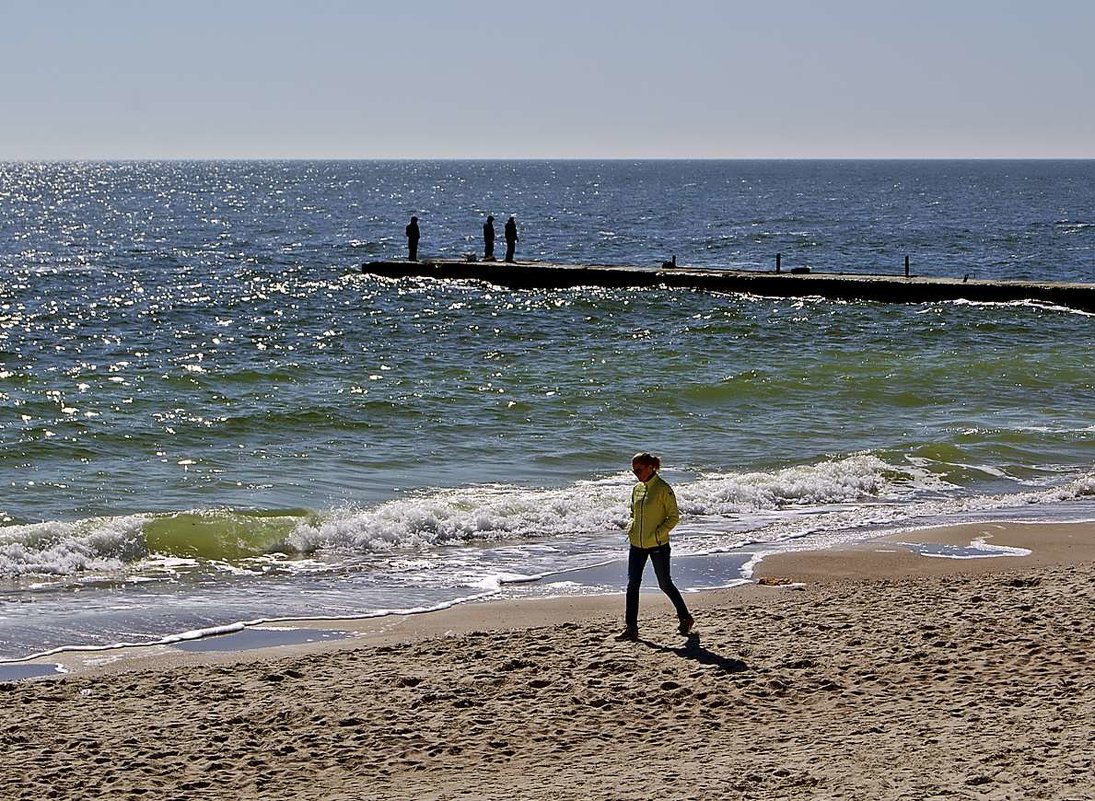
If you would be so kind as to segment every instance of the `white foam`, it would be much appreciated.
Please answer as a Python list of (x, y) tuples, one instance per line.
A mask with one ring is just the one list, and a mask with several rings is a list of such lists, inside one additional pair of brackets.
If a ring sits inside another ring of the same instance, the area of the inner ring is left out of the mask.
[(73, 522), (51, 522), (0, 527), (0, 575), (69, 575), (82, 572), (105, 573), (117, 571), (148, 554), (141, 530), (149, 518), (141, 515), (113, 518), (96, 518)]
[[(896, 467), (871, 454), (858, 455), (767, 472), (704, 474), (694, 480), (671, 474), (683, 517), (678, 533), (683, 552), (702, 553), (742, 546), (749, 542), (782, 542), (818, 533), (833, 541), (861, 538), (863, 527), (896, 526), (910, 520), (939, 518), (1015, 506), (1062, 503), (1095, 497), (1095, 472), (1058, 485), (993, 496), (963, 496), (961, 488), (945, 482), (924, 463), (911, 462)], [(615, 537), (628, 522), (627, 498), (634, 478), (622, 473), (556, 488), (489, 485), (423, 492), (363, 509), (340, 508), (320, 518), (304, 517), (283, 542), (287, 553), (314, 557), (295, 560), (281, 572), (303, 573), (328, 570), (347, 556), (429, 549), (444, 546), (509, 541), (531, 549), (539, 543), (559, 543), (579, 537)], [(199, 562), (151, 555), (142, 530), (155, 516), (130, 516), (0, 527), (0, 575), (78, 576), (92, 580), (97, 576), (134, 575), (168, 577)], [(228, 574), (261, 572), (277, 560), (270, 556), (241, 562), (201, 562)]]
[(120, 650), (169, 646), (173, 644), (226, 634), (236, 633), (250, 627), (269, 626), (273, 624), (309, 621), (329, 622), (370, 619), (391, 616), (407, 616), (428, 613), (454, 607), (464, 603), (483, 600), (497, 595), (497, 589), (449, 600), (430, 606), (374, 610), (363, 614), (316, 616), (293, 616), (262, 618), (170, 634), (155, 640), (142, 642), (124, 641), (101, 645), (65, 645), (13, 659), (0, 659), (0, 665), (20, 664), (65, 653), (100, 653)]
[(501, 485), (491, 485), (439, 491), (386, 502), (367, 510), (342, 509), (317, 524), (300, 524), (289, 538), (289, 543), (304, 554), (324, 550), (344, 550), (366, 552), (461, 543), (477, 540), (507, 540), (623, 528), (627, 519), (627, 486), (621, 479), (607, 482), (582, 482), (563, 489), (540, 489)]
[(956, 299), (942, 302), (957, 306), (986, 307), (1004, 307), (1029, 308), (1075, 315), (1085, 317), (1095, 316), (1095, 314), (1084, 310), (1033, 299), (1027, 299), (1008, 301), (977, 301), (966, 299)]
[(965, 551), (972, 551), (977, 553), (968, 553), (950, 554), (926, 552), (922, 555), (930, 557), (962, 559), (970, 559), (1000, 557), (1023, 557), (1031, 555), (1032, 551), (1027, 548), (989, 544), (986, 537), (980, 537), (975, 539), (966, 547)]
[(772, 472), (754, 472), (742, 474), (706, 475), (699, 481), (677, 486), (676, 491), (682, 513), (697, 515), (720, 515), (735, 514), (747, 511), (780, 509), (789, 506), (816, 505), (853, 502), (881, 496), (895, 487), (887, 475), (895, 473), (895, 469), (878, 458), (870, 455), (856, 455), (849, 458), (787, 468)]
[[(372, 552), (493, 540), (514, 540), (623, 530), (628, 520), (627, 498), (633, 479), (625, 473), (603, 479), (578, 482), (568, 487), (551, 489), (490, 485), (425, 493), (391, 501), (369, 509), (340, 509), (319, 522), (298, 525), (288, 542), (303, 554), (324, 551)], [(907, 468), (901, 472), (875, 456), (857, 455), (847, 458), (764, 473), (705, 475), (694, 481), (673, 481), (681, 511), (695, 525), (713, 519), (725, 530), (728, 516), (798, 507), (870, 501), (887, 495), (893, 499), (906, 495), (917, 471)]]

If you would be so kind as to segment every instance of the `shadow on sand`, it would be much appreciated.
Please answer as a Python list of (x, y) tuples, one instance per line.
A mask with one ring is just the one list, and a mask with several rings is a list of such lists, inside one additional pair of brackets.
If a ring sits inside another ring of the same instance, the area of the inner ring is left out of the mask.
[(748, 666), (743, 660), (722, 656), (701, 646), (699, 634), (693, 633), (688, 636), (686, 643), (682, 646), (674, 647), (643, 639), (637, 641), (654, 650), (674, 654), (682, 658), (691, 659), (701, 664), (713, 667), (727, 673), (736, 673), (748, 670)]

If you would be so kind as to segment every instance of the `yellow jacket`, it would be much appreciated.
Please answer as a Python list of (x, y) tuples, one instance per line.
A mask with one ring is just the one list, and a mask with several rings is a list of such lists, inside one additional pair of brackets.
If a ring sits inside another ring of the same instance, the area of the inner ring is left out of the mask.
[(675, 495), (671, 487), (658, 474), (654, 474), (649, 481), (636, 484), (632, 491), (631, 502), (631, 519), (626, 530), (632, 545), (641, 548), (653, 548), (669, 543), (669, 532), (678, 524), (680, 517)]

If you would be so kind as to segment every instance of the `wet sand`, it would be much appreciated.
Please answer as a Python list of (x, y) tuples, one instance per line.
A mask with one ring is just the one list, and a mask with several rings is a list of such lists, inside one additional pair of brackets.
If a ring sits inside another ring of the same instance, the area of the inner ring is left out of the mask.
[[(428, 615), (317, 625), (351, 632), (343, 639), (255, 651), (184, 652), (164, 647), (68, 657), (69, 677), (0, 684), (6, 714), (0, 722), (0, 798), (423, 799), (692, 799), (1088, 799), (1095, 796), (1095, 675), (1091, 648), (1095, 633), (1095, 523), (1059, 525), (992, 524), (917, 532), (843, 551), (791, 554), (766, 560), (757, 574), (774, 584), (687, 596), (698, 624), (691, 639), (678, 636), (669, 604), (658, 594), (642, 596), (639, 643), (617, 642), (623, 598), (567, 598), (535, 602), (471, 604)], [(990, 544), (1029, 548), (1031, 555), (959, 560), (919, 556), (895, 541), (966, 544), (986, 535)]]

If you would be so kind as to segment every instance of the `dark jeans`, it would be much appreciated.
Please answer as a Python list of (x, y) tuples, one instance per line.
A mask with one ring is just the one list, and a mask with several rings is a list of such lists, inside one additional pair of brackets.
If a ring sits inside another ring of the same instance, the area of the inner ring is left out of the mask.
[(417, 261), (418, 241), (416, 240), (408, 240), (408, 248), (409, 254), (408, 256), (410, 261)]
[(507, 242), (506, 248), (505, 261), (511, 263), (514, 261), (516, 242)]
[(660, 588), (668, 597), (675, 607), (678, 618), (682, 620), (688, 617), (689, 613), (681, 594), (672, 582), (670, 575), (670, 546), (668, 543), (659, 547), (648, 549), (639, 548), (632, 545), (629, 550), (628, 565), (628, 581), (626, 593), (625, 624), (630, 627), (637, 627), (637, 623), (640, 587), (648, 556), (653, 565)]

